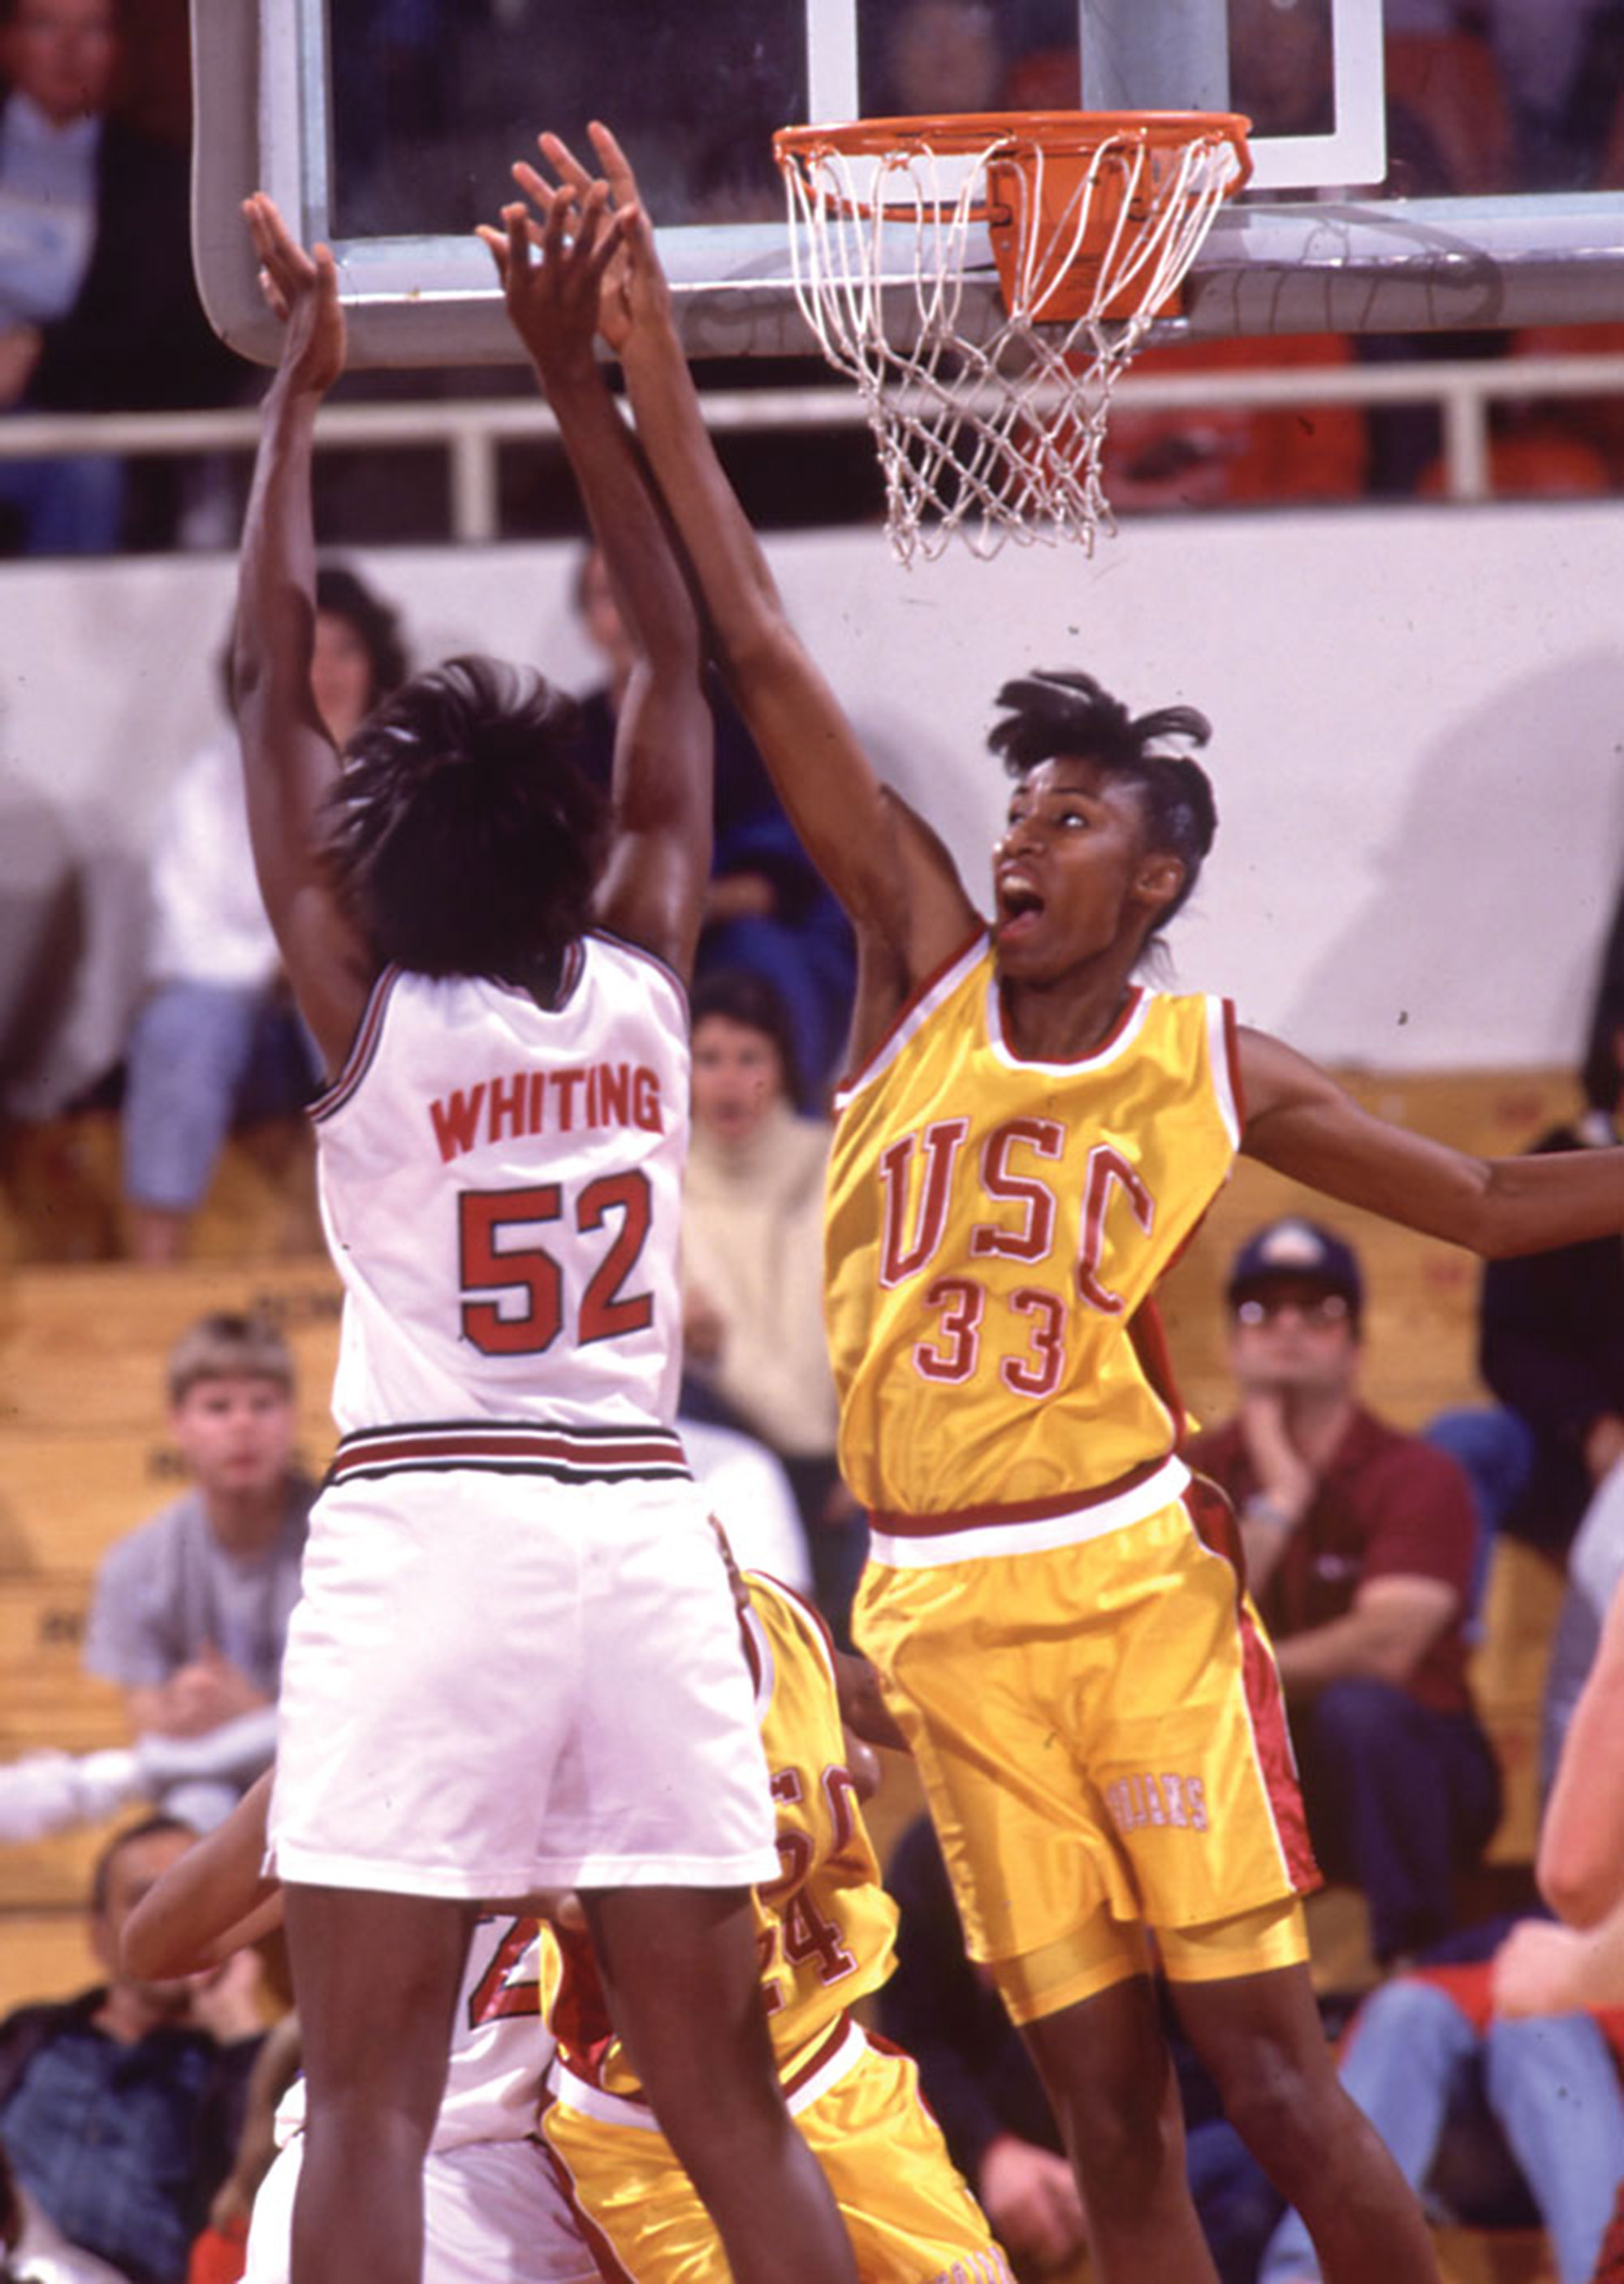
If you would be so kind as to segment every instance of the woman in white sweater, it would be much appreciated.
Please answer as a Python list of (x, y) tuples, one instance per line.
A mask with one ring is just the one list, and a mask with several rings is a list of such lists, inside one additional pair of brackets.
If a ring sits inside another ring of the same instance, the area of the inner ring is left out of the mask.
[(686, 1386), (683, 1411), (741, 1428), (768, 1446), (783, 1463), (793, 1483), (806, 1533), (820, 1605), (841, 1638), (867, 1538), (862, 1521), (840, 1482), (836, 1460), (837, 1412), (822, 1322), (822, 1207), (830, 1127), (797, 1114), (793, 1044), (787, 1013), (770, 982), (741, 970), (698, 978), (692, 992), (693, 1121), (683, 1218)]

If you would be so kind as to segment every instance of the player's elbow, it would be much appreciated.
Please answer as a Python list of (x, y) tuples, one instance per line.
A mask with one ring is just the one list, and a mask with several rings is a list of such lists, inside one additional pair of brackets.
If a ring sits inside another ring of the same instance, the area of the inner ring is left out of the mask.
[(803, 664), (802, 645), (773, 593), (751, 587), (714, 628), (726, 678), (742, 703), (752, 694), (783, 688)]
[(1565, 1924), (1585, 1930), (1598, 1924), (1620, 1898), (1620, 1879), (1618, 1866), (1604, 1864), (1582, 1850), (1542, 1845), (1536, 1865), (1536, 1879), (1541, 1894), (1552, 1911)]

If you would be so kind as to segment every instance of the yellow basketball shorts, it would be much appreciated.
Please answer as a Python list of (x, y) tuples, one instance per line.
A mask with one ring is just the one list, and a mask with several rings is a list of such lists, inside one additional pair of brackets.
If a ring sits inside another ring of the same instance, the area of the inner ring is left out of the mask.
[[(1007, 2259), (947, 2152), (939, 2130), (922, 2100), (913, 2060), (848, 2022), (824, 2059), (788, 2098), (797, 2125), (826, 2175), (849, 2233), (862, 2284), (1014, 2284)], [(554, 2169), (604, 2277), (645, 2284), (726, 2284), (729, 2271), (712, 2225), (681, 2166), (646, 2108), (600, 2092), (560, 2067), (554, 2076), (555, 2100), (544, 2114), (543, 2133)]]
[[(1160, 1934), (1168, 1973), (1195, 1980), (1292, 1962), (1306, 1955), (1294, 1899), (1317, 1885), (1273, 1654), (1242, 1583), (1228, 1502), (1197, 1478), (1176, 1498), (1140, 1520), (1099, 1529), (1098, 1509), (966, 1530), (877, 1532), (853, 1621), (918, 1764), (974, 1957), (991, 1966), (1017, 2020), (1055, 2011), (1146, 1965), (1145, 1929)], [(1178, 1931), (1211, 1930), (1218, 1941), (1190, 1941)]]

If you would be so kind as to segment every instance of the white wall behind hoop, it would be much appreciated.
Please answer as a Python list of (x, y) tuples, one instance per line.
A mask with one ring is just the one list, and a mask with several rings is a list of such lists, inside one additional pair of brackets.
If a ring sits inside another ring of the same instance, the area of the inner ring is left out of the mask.
[[(1221, 830), (1205, 880), (1170, 936), (1175, 980), (1234, 992), (1243, 1015), (1324, 1060), (1416, 1069), (1538, 1064), (1577, 1057), (1598, 947), (1624, 864), (1624, 503), (1450, 509), (1408, 508), (1139, 520), (1095, 550), (1010, 550), (988, 566), (959, 553), (905, 573), (873, 531), (800, 535), (773, 542), (772, 559), (808, 644), (893, 779), (944, 831), (978, 890), (1007, 787), (982, 746), (1000, 680), (1038, 666), (1086, 665), (1137, 709), (1189, 701), (1210, 714)], [(214, 660), (231, 600), (231, 565), (216, 558), (0, 569), (0, 1052), (13, 1036), (17, 982), (48, 919), (68, 962), (51, 1039), (4, 1073), (4, 1101), (24, 1114), (52, 1109), (115, 1060), (137, 981), (141, 877), (166, 779), (215, 723)], [(593, 668), (568, 604), (572, 549), (381, 552), (359, 566), (403, 606), (419, 660), (474, 647), (541, 662), (572, 688), (589, 684)]]

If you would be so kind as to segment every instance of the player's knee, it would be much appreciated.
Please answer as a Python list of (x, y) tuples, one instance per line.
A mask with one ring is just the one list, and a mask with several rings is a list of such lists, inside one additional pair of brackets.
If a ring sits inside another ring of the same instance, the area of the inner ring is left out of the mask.
[(1182, 2134), (1175, 2101), (1153, 2098), (1151, 2088), (1143, 2085), (1123, 2089), (1123, 2097), (1072, 2105), (1067, 2134), (1087, 2207), (1101, 2220), (1118, 2211), (1131, 2214), (1143, 2210), (1162, 2182), (1183, 2170)]
[(1304, 2055), (1270, 2041), (1233, 2056), (1214, 2071), (1225, 2114), (1253, 2156), (1291, 2202), (1300, 2203), (1302, 2186), (1323, 2163), (1329, 2136), (1335, 2132), (1338, 2116), (1348, 2104), (1337, 2078), (1328, 2048)]

